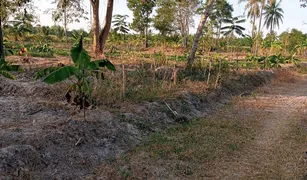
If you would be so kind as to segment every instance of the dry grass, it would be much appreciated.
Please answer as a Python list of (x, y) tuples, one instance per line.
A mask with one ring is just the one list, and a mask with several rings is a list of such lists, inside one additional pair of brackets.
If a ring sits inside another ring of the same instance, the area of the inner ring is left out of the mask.
[[(298, 77), (294, 84), (289, 86), (292, 81), (278, 81), (272, 85), (265, 87), (269, 92), (257, 91), (249, 97), (238, 97), (233, 99), (232, 104), (221, 109), (213, 115), (205, 119), (200, 119), (191, 123), (175, 127), (164, 133), (157, 133), (152, 135), (143, 144), (132, 151), (104, 165), (97, 169), (95, 178), (99, 179), (302, 179), (305, 173), (305, 178), (307, 177), (306, 164), (304, 164), (307, 138), (306, 131), (307, 123), (306, 118), (307, 99), (302, 95), (306, 90), (306, 81)], [(282, 74), (289, 74), (289, 72), (279, 72)]]
[(275, 77), (272, 83), (274, 84), (287, 83), (293, 83), (297, 82), (299, 77), (297, 75), (294, 70), (288, 68), (286, 69), (277, 69), (274, 71)]
[(222, 160), (230, 156), (234, 156), (239, 151), (246, 147), (252, 141), (256, 134), (259, 125), (252, 116), (248, 118), (244, 118), (244, 114), (239, 113), (240, 109), (233, 109), (229, 106), (220, 110), (217, 115), (206, 119), (200, 119), (189, 124), (184, 125), (172, 128), (165, 133), (158, 133), (151, 135), (145, 143), (132, 152), (118, 159), (112, 166), (104, 165), (97, 170), (97, 178), (108, 179), (112, 179), (116, 177), (118, 179), (172, 179), (176, 178), (185, 179), (199, 179), (208, 178), (208, 172), (210, 172), (210, 167), (219, 162), (223, 164)]

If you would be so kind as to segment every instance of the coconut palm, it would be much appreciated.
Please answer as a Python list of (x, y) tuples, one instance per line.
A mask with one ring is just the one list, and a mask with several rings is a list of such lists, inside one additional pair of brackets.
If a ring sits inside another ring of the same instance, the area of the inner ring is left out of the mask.
[(239, 4), (240, 3), (248, 1), (248, 2), (245, 6), (245, 10), (248, 12), (247, 15), (248, 18), (252, 19), (252, 36), (253, 40), (256, 34), (256, 18), (257, 20), (260, 16), (260, 11), (261, 7), (260, 0), (239, 0)]
[(276, 26), (279, 28), (280, 22), (283, 22), (283, 15), (284, 11), (283, 10), (280, 6), (281, 6), (281, 0), (277, 3), (276, 1), (273, 1), (264, 7), (264, 13), (263, 13), (265, 21), (264, 23), (267, 29), (270, 29), (270, 32), (274, 32), (273, 31)]

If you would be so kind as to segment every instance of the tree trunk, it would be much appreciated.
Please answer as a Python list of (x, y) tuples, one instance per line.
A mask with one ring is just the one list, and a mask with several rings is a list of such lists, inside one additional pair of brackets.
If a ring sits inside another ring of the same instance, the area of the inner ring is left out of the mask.
[(202, 16), (195, 35), (193, 45), (190, 54), (188, 58), (188, 62), (187, 66), (188, 68), (192, 67), (192, 66), (194, 62), (195, 56), (198, 46), (200, 38), (201, 37), (203, 33), (203, 29), (206, 22), (210, 14), (214, 4), (216, 0), (211, 0), (207, 6)]
[(112, 18), (113, 10), (114, 0), (108, 0), (106, 16), (105, 21), (105, 26), (99, 36), (99, 54), (102, 55), (104, 51), (105, 46), (107, 38), (111, 28)]
[(219, 49), (219, 42), (221, 31), (222, 22), (220, 19), (219, 26), (217, 32), (216, 44), (216, 48)]
[(256, 17), (254, 14), (252, 22), (252, 42), (251, 53), (254, 53), (254, 49), (255, 41), (254, 43), (255, 37), (255, 29), (256, 31), (255, 26)]
[(99, 0), (90, 0), (93, 11), (93, 24), (92, 28), (93, 32), (93, 41), (92, 48), (93, 52), (97, 55), (99, 51), (99, 33), (100, 29), (99, 18)]
[(188, 47), (188, 43), (187, 36), (185, 33), (183, 36), (182, 44), (183, 42), (183, 47), (186, 49)]
[[(148, 31), (149, 27), (148, 29), (148, 24), (146, 24), (145, 29), (145, 48), (148, 48), (149, 47), (148, 40)], [(147, 11), (146, 16), (146, 18), (149, 19), (149, 15)]]
[(145, 30), (145, 48), (148, 48), (149, 47), (148, 40), (148, 27), (146, 27)]
[(262, 20), (263, 11), (265, 3), (265, 0), (262, 0), (260, 15), (259, 22), (258, 31), (257, 36), (258, 36), (256, 41), (256, 45), (255, 54), (258, 55), (259, 41), (259, 37), (261, 32)]
[(3, 59), (4, 61), (4, 51), (3, 40), (2, 27), (1, 16), (0, 19), (0, 64)]
[(68, 38), (67, 25), (67, 14), (66, 7), (64, 7), (64, 27), (65, 33), (66, 43), (68, 43)]

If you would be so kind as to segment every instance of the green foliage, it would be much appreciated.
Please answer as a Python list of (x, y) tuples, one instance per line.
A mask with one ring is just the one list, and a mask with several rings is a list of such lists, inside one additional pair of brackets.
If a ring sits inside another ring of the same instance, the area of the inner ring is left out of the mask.
[(142, 33), (140, 34), (144, 34), (146, 33), (146, 29), (148, 29), (150, 24), (152, 21), (151, 17), (150, 19), (150, 14), (151, 14), (155, 5), (155, 0), (141, 0), (143, 1), (137, 0), (127, 0), (127, 5), (130, 10), (133, 11), (133, 15), (134, 15), (133, 21), (131, 25), (131, 28), (136, 31)]
[(15, 80), (17, 78), (11, 73), (9, 72), (13, 71), (17, 71), (21, 72), (24, 70), (18, 65), (11, 65), (4, 60), (5, 59), (0, 59), (0, 75), (1, 75), (7, 78)]
[(276, 26), (279, 28), (280, 22), (283, 22), (283, 15), (284, 11), (283, 10), (280, 6), (281, 6), (281, 0), (278, 3), (277, 0), (273, 0), (273, 1), (267, 4), (264, 8), (264, 17), (265, 21), (264, 24), (266, 25), (267, 29), (270, 29), (270, 32), (274, 32), (273, 31)]
[(54, 51), (50, 46), (49, 44), (45, 43), (46, 44), (42, 44), (29, 46), (29, 54), (34, 57), (54, 57)]
[[(92, 94), (91, 82), (90, 80), (93, 73), (98, 73), (102, 74), (99, 67), (105, 67), (110, 70), (115, 71), (115, 67), (110, 61), (106, 60), (90, 61), (91, 57), (88, 54), (83, 47), (83, 38), (81, 35), (79, 42), (73, 46), (70, 52), (71, 57), (74, 63), (74, 66), (53, 67), (47, 68), (40, 71), (36, 73), (36, 79), (46, 76), (43, 81), (48, 84), (52, 84), (63, 81), (74, 75), (76, 81), (68, 88), (67, 96), (71, 97), (70, 93), (75, 91), (76, 95), (74, 101), (84, 109), (83, 103), (81, 103), (83, 97), (87, 99), (87, 103), (89, 103), (88, 100), (91, 100)], [(69, 101), (71, 99), (66, 99)]]
[(27, 26), (27, 24), (25, 24), (21, 21), (11, 21), (9, 22), (13, 25), (11, 26), (7, 26), (9, 30), (9, 33), (14, 36), (14, 41), (18, 41), (20, 37), (21, 38), (24, 37), (25, 33), (27, 33), (31, 32), (31, 28), (30, 30)]
[[(88, 19), (86, 15), (89, 13), (83, 8), (81, 0), (56, 0), (52, 3), (57, 5), (57, 8), (48, 10), (51, 11), (53, 21), (57, 22), (62, 21), (68, 23), (76, 22), (80, 22), (80, 19), (84, 19), (86, 20)], [(64, 24), (65, 27), (68, 24)], [(63, 19), (66, 18), (66, 20)]]
[(223, 19), (223, 22), (227, 24), (230, 24), (221, 28), (222, 32), (225, 36), (234, 36), (234, 34), (236, 34), (240, 36), (245, 37), (245, 34), (242, 32), (246, 29), (245, 28), (237, 24), (239, 24), (243, 23), (247, 20), (243, 19), (239, 19), (242, 17), (239, 16), (235, 17), (227, 19)]
[(70, 52), (65, 50), (57, 49), (54, 51), (55, 54), (63, 56), (69, 56), (70, 54)]
[(172, 0), (161, 0), (157, 1), (157, 3), (158, 8), (156, 10), (157, 15), (154, 18), (154, 26), (161, 34), (165, 36), (166, 35), (169, 33), (170, 33), (176, 29), (174, 29), (175, 11), (175, 2)]
[[(302, 44), (306, 44), (303, 42), (307, 42), (307, 35), (302, 33), (302, 32), (296, 29), (293, 29), (289, 32), (286, 31), (282, 33), (279, 36), (280, 41), (284, 44), (287, 51), (292, 54), (292, 53), (297, 52), (297, 50), (305, 46)], [(301, 46), (302, 45), (304, 46)]]
[(117, 14), (113, 16), (113, 20), (114, 19), (112, 22), (114, 27), (114, 31), (119, 34), (127, 34), (129, 33), (128, 24), (126, 21), (128, 17), (128, 15), (123, 15)]

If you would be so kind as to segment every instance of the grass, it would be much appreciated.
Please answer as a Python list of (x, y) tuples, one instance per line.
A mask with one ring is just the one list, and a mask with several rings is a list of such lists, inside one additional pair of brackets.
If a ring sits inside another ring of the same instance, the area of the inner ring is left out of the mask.
[(224, 159), (228, 159), (229, 156), (234, 156), (251, 142), (256, 135), (259, 124), (252, 118), (246, 118), (235, 115), (239, 113), (228, 111), (231, 107), (227, 107), (220, 110), (222, 113), (214, 117), (210, 117), (205, 119), (201, 119), (185, 124), (174, 127), (163, 133), (154, 133), (141, 145), (131, 152), (124, 155), (108, 165), (104, 165), (96, 171), (98, 178), (107, 174), (112, 176), (107, 178), (121, 179), (174, 179), (178, 178), (182, 179), (202, 179), (206, 177), (206, 173), (215, 162), (220, 161), (221, 164)]

